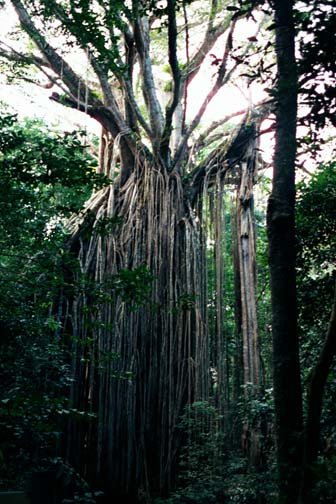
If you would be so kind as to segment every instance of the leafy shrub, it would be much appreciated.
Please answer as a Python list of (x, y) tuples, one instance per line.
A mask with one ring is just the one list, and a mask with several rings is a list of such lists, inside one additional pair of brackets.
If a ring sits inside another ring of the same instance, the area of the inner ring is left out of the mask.
[(60, 338), (60, 320), (53, 307), (61, 289), (71, 288), (64, 275), (64, 266), (73, 267), (73, 260), (63, 246), (66, 236), (65, 219), (75, 211), (79, 210), (94, 189), (108, 182), (95, 174), (96, 161), (89, 153), (80, 135), (73, 133), (63, 134), (48, 130), (45, 125), (37, 121), (19, 122), (16, 117), (5, 112), (0, 112), (0, 236), (0, 330), (1, 334), (0, 347), (0, 462), (2, 478), (0, 484), (1, 488), (22, 487), (25, 478), (37, 462), (55, 455), (60, 445), (66, 414), (77, 414), (68, 410), (67, 397), (70, 378), (66, 349)]

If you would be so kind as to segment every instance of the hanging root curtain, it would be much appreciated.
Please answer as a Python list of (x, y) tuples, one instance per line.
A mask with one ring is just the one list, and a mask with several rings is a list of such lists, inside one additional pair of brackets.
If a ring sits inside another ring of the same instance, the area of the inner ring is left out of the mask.
[(93, 196), (87, 205), (83, 219), (72, 221), (73, 230), (72, 247), (78, 255), (80, 271), (76, 282), (79, 286), (77, 295), (73, 299), (71, 312), (73, 368), (74, 381), (71, 400), (75, 409), (97, 413), (97, 417), (82, 425), (75, 419), (70, 423), (68, 443), (69, 456), (77, 458), (76, 464), (89, 475), (109, 482), (112, 491), (130, 493), (136, 488), (163, 490), (169, 488), (174, 477), (178, 434), (177, 425), (184, 405), (199, 398), (208, 398), (208, 338), (205, 324), (204, 259), (200, 244), (199, 227), (193, 211), (184, 200), (184, 193), (180, 175), (176, 172), (169, 174), (160, 168), (146, 162), (139, 163), (126, 184), (121, 188), (112, 184)]
[[(185, 405), (197, 400), (208, 400), (210, 389), (210, 367), (215, 366), (218, 373), (220, 399), (217, 405), (226, 418), (229, 406), (228, 377), (222, 294), (224, 241), (222, 197), (225, 176), (231, 170), (238, 168), (248, 155), (253, 166), (255, 162), (255, 127), (243, 138), (242, 127), (231, 143), (223, 144), (207, 161), (183, 180), (178, 170), (168, 171), (139, 153), (135, 168), (125, 184), (119, 185), (118, 179), (92, 196), (81, 215), (69, 223), (72, 235), (68, 244), (79, 265), (73, 281), (75, 294), (63, 304), (67, 307), (64, 325), (71, 336), (72, 373), (71, 406), (76, 413), (69, 422), (67, 441), (68, 457), (89, 480), (100, 483), (113, 495), (162, 494), (174, 486), (181, 435), (178, 424)], [(215, 334), (210, 334), (208, 319), (206, 242), (209, 219), (213, 219), (216, 238), (215, 254), (216, 282), (216, 315)], [(113, 146), (106, 144), (110, 160), (104, 170), (112, 179), (118, 144), (116, 140)], [(209, 189), (215, 196), (214, 212), (205, 211)], [(210, 355), (211, 340), (216, 351)]]

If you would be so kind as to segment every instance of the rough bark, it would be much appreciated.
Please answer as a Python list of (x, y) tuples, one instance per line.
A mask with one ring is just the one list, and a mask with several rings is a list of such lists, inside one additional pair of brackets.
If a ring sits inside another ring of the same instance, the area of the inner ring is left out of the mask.
[(253, 187), (254, 167), (249, 166), (244, 161), (241, 166), (241, 176), (238, 203), (237, 207), (238, 219), (238, 245), (241, 294), (242, 314), (242, 325), (244, 357), (244, 383), (254, 389), (257, 396), (260, 383), (260, 362), (258, 336), (256, 292), (255, 233), (255, 229), (253, 201)]
[(274, 162), (272, 192), (268, 202), (267, 221), (272, 307), (273, 361), (273, 374), (278, 468), (279, 478), (280, 500), (281, 504), (294, 504), (298, 497), (302, 451), (302, 407), (297, 322), (295, 261), (295, 222), (294, 218), (295, 196), (296, 119), (297, 115), (297, 78), (294, 45), (293, 2), (289, 0), (276, 0), (274, 4), (276, 31), (276, 53), (278, 73), (276, 104), (276, 140)]
[[(257, 315), (256, 284), (256, 241), (254, 211), (253, 187), (256, 173), (256, 158), (255, 145), (251, 142), (247, 157), (240, 163), (240, 174), (239, 187), (237, 193), (237, 230), (238, 258), (240, 279), (239, 284), (241, 309), (243, 361), (243, 379), (245, 400), (247, 405), (260, 397), (260, 354)], [(254, 467), (258, 467), (260, 463), (261, 442), (260, 423), (259, 418), (248, 418), (243, 426), (242, 441), (242, 446), (245, 453)]]

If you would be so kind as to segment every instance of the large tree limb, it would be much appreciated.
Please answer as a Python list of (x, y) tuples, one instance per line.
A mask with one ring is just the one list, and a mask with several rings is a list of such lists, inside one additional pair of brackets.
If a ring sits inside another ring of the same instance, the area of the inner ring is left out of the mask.
[(147, 134), (150, 130), (136, 102), (133, 90), (133, 78), (134, 66), (136, 59), (136, 55), (134, 39), (133, 35), (129, 29), (125, 29), (124, 34), (125, 61), (126, 65), (126, 70), (121, 81), (121, 85), (124, 89), (124, 97), (125, 119), (130, 128), (138, 134), (140, 133), (138, 127), (138, 120)]
[(176, 0), (168, 0), (167, 9), (168, 7), (168, 42), (169, 62), (173, 78), (173, 91), (171, 100), (168, 104), (166, 110), (166, 115), (160, 149), (160, 152), (167, 165), (169, 164), (168, 157), (169, 159), (169, 144), (171, 135), (173, 114), (179, 102), (181, 94), (181, 74), (177, 54), (177, 36), (176, 13)]
[(128, 102), (133, 113), (147, 135), (150, 140), (153, 135), (152, 130), (143, 116), (137, 103), (135, 97), (131, 81), (127, 78), (125, 76), (122, 80), (122, 85), (125, 91)]
[(267, 117), (271, 110), (271, 103), (269, 100), (257, 109), (240, 111), (240, 115), (245, 114), (239, 125), (228, 138), (225, 138), (223, 142), (214, 149), (213, 149), (200, 166), (196, 167), (190, 175), (189, 190), (190, 200), (193, 205), (196, 200), (197, 196), (201, 191), (203, 186), (203, 182), (206, 176), (210, 186), (219, 171), (223, 176), (230, 170), (232, 170), (243, 161), (249, 160), (254, 163), (257, 156), (256, 142), (262, 121)]
[[(3, 58), (11, 62), (15, 62), (23, 64), (32, 65), (36, 67), (46, 76), (48, 80), (48, 84), (43, 84), (37, 81), (24, 75), (20, 75), (20, 79), (24, 80), (26, 82), (32, 83), (37, 86), (45, 88), (49, 88), (54, 84), (62, 88), (62, 84), (58, 81), (58, 77), (46, 70), (46, 69), (51, 70), (50, 66), (47, 61), (40, 57), (35, 55), (25, 54), (16, 50), (7, 44), (0, 40), (0, 58)], [(66, 94), (68, 90), (64, 88), (63, 90)]]
[[(190, 68), (197, 64), (198, 68), (193, 68), (183, 76), (181, 85), (185, 98), (187, 95), (187, 87), (198, 72), (200, 66), (212, 47), (215, 43), (217, 39), (229, 29), (224, 54), (222, 60), (218, 59), (221, 63), (218, 69), (217, 80), (214, 86), (203, 103), (198, 113), (195, 117), (191, 126), (194, 129), (198, 124), (209, 103), (225, 83), (229, 81), (231, 77), (238, 67), (243, 61), (253, 44), (253, 41), (247, 44), (242, 55), (239, 59), (235, 59), (236, 64), (226, 73), (226, 69), (227, 61), (231, 51), (233, 35), (236, 23), (244, 14), (236, 13), (238, 14), (228, 16), (222, 24), (218, 28), (214, 28), (212, 20), (214, 19), (217, 1), (214, 1), (212, 5), (213, 12), (210, 14), (207, 32), (209, 31), (208, 38), (206, 35), (200, 51), (190, 62)], [(254, 38), (260, 30), (264, 21), (261, 21), (258, 27)], [(189, 137), (189, 130), (187, 130), (185, 135)], [(181, 144), (182, 152), (182, 156), (186, 141), (184, 147)], [(219, 82), (222, 76), (222, 83)], [(222, 32), (218, 31), (223, 29), (224, 28)], [(211, 42), (214, 36), (213, 43)]]
[[(126, 60), (127, 68), (122, 76), (118, 76), (119, 82), (124, 91), (125, 95), (126, 122), (132, 130), (137, 131), (137, 125), (137, 120), (145, 132), (149, 139), (151, 139), (153, 135), (151, 128), (143, 116), (136, 100), (133, 88), (133, 70), (135, 57), (134, 42), (134, 37), (130, 30), (125, 29), (124, 34), (126, 54)], [(119, 67), (123, 64), (120, 57), (118, 60)]]
[[(196, 142), (194, 148), (199, 149), (209, 145), (218, 139), (217, 135), (224, 135), (221, 133), (214, 134), (214, 131), (225, 124), (232, 119), (240, 116), (246, 114), (248, 108), (244, 108), (227, 115), (217, 121), (212, 122), (206, 129), (199, 137)], [(261, 108), (267, 105), (272, 103), (272, 99), (267, 99), (259, 102), (253, 105), (253, 110), (259, 109), (261, 113)]]
[[(22, 27), (27, 33), (41, 52), (53, 71), (60, 77), (62, 74), (62, 79), (74, 97), (78, 96), (79, 99), (84, 102), (86, 98), (85, 90), (86, 86), (85, 82), (76, 74), (72, 68), (57, 52), (48, 42), (42, 34), (36, 27), (23, 4), (20, 0), (11, 0)], [(90, 91), (89, 95), (90, 101), (95, 102), (97, 101)]]
[(232, 18), (232, 14), (228, 15), (221, 23), (214, 27), (214, 22), (219, 9), (218, 4), (218, 0), (212, 0), (211, 3), (207, 27), (203, 40), (200, 46), (192, 57), (184, 75), (184, 81), (188, 81), (189, 85), (197, 74), (205, 58), (221, 35), (225, 33), (230, 26)]
[(118, 105), (107, 76), (102, 67), (90, 52), (90, 63), (96, 74), (98, 78), (104, 97), (104, 103), (111, 111), (121, 132), (126, 131), (128, 127), (125, 122), (124, 118), (123, 118)]
[(149, 23), (147, 18), (141, 16), (138, 9), (138, 2), (133, 0), (134, 16), (134, 38), (139, 58), (142, 73), (143, 83), (143, 90), (146, 103), (149, 113), (151, 128), (153, 134), (152, 141), (154, 150), (157, 150), (164, 126), (164, 120), (160, 104), (157, 97), (150, 55)]
[(18, 62), (22, 63), (22, 62), (26, 63), (30, 65), (34, 65), (41, 69), (42, 67), (50, 68), (50, 65), (47, 60), (42, 57), (32, 54), (26, 54), (18, 51), (6, 43), (0, 40), (0, 56), (5, 58), (11, 61)]
[(208, 155), (206, 159), (191, 173), (190, 180), (190, 189), (191, 201), (195, 202), (197, 196), (201, 191), (204, 179), (207, 176), (210, 183), (220, 170), (223, 176), (228, 170), (232, 168), (241, 160), (245, 157), (252, 140), (256, 138), (256, 125), (255, 123), (248, 126), (245, 124), (248, 113), (247, 110), (245, 117), (236, 130)]
[[(97, 60), (89, 46), (83, 46), (79, 39), (80, 45), (85, 52), (90, 64), (95, 72), (100, 84), (104, 97), (104, 103), (111, 111), (119, 128), (120, 132), (126, 132), (127, 127), (121, 114), (115, 97), (109, 83), (107, 74)], [(56, 17), (62, 24), (62, 25), (67, 27), (74, 36), (76, 36), (69, 27), (67, 14), (64, 8), (53, 0), (49, 0), (48, 3), (52, 4), (53, 12)], [(87, 100), (88, 94), (87, 83), (84, 81), (85, 92), (85, 101)], [(63, 73), (64, 75), (64, 68)]]

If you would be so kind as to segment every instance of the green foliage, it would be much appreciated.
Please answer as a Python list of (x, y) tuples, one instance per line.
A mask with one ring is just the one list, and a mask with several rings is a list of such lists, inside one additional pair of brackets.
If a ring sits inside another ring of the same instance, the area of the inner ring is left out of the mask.
[[(328, 164), (320, 166), (308, 182), (300, 183), (298, 187), (298, 197), (296, 217), (297, 223), (297, 246), (298, 254), (297, 261), (299, 318), (301, 337), (301, 357), (303, 376), (306, 381), (319, 356), (325, 336), (333, 300), (336, 266), (335, 261), (336, 239), (336, 163), (332, 162)], [(336, 433), (335, 402), (336, 398), (335, 375), (335, 366), (331, 371), (326, 387), (321, 422), (321, 457), (316, 467), (316, 502), (335, 502), (335, 487), (332, 482), (335, 474)]]
[(244, 398), (239, 404), (240, 410), (239, 408), (238, 414), (241, 416), (242, 422), (248, 425), (258, 425), (258, 423), (265, 422), (271, 423), (273, 418), (274, 411), (273, 394), (273, 388), (266, 389), (259, 395), (258, 399), (254, 398), (256, 394), (253, 390), (253, 385), (249, 383), (241, 387), (248, 393), (245, 395), (252, 397), (252, 399), (247, 400)]
[(113, 232), (116, 228), (118, 225), (122, 223), (122, 218), (118, 217), (108, 217), (97, 219), (96, 218), (95, 223), (94, 232), (101, 236), (107, 236)]
[(298, 188), (298, 196), (296, 220), (297, 224), (297, 243), (298, 255), (297, 266), (299, 289), (299, 298), (300, 318), (302, 327), (305, 331), (309, 331), (311, 344), (316, 344), (316, 338), (311, 339), (314, 330), (319, 340), (323, 337), (332, 303), (333, 287), (335, 272), (336, 224), (336, 210), (335, 206), (336, 188), (336, 163), (332, 163), (320, 167), (309, 182), (300, 184)]
[[(87, 148), (83, 148), (83, 138), (75, 132), (63, 134), (48, 131), (44, 125), (37, 121), (26, 121), (24, 125), (18, 123), (16, 116), (1, 114), (0, 119), (1, 136), (0, 141), (0, 165), (2, 182), (1, 189), (0, 225), (5, 228), (11, 235), (15, 235), (18, 229), (25, 230), (27, 235), (36, 231), (40, 222), (40, 230), (44, 232), (43, 225), (48, 220), (68, 215), (79, 210), (94, 187), (100, 187), (108, 182), (105, 178), (95, 174), (96, 161), (89, 155)], [(15, 219), (12, 218), (15, 210)]]
[(139, 307), (143, 304), (152, 288), (152, 283), (154, 279), (147, 266), (145, 264), (132, 269), (125, 268), (120, 270), (112, 279), (112, 285), (113, 289), (125, 302), (129, 303), (135, 307)]
[(63, 135), (49, 130), (41, 123), (36, 121), (19, 122), (15, 116), (2, 112), (0, 116), (0, 174), (2, 182), (0, 189), (0, 273), (1, 277), (0, 298), (1, 361), (0, 366), (0, 459), (2, 478), (0, 485), (4, 488), (22, 485), (24, 476), (29, 473), (33, 464), (55, 453), (60, 444), (66, 417), (72, 415), (85, 419), (88, 413), (71, 410), (68, 405), (67, 396), (71, 381), (66, 347), (60, 338), (61, 320), (53, 308), (61, 290), (73, 288), (64, 275), (65, 267), (74, 269), (75, 263), (63, 245), (67, 234), (65, 226), (66, 218), (74, 212), (79, 210), (94, 188), (106, 183), (106, 179), (97, 177), (95, 173), (95, 161), (89, 154), (81, 136), (73, 133)]
[(220, 473), (221, 461), (223, 457), (223, 436), (221, 428), (221, 419), (216, 408), (206, 401), (198, 401), (186, 406), (179, 425), (185, 437), (185, 443), (181, 451), (179, 465), (181, 482), (190, 484), (198, 481), (215, 480), (220, 477)]
[(221, 429), (221, 418), (216, 408), (207, 401), (198, 401), (186, 406), (178, 426), (182, 434), (184, 441), (179, 458), (179, 488), (167, 499), (155, 499), (155, 504), (213, 504), (217, 503), (223, 487), (222, 481), (223, 455), (223, 435)]
[[(248, 461), (234, 452), (230, 452), (226, 446), (223, 434), (223, 423), (216, 407), (209, 402), (199, 401), (186, 406), (178, 427), (183, 434), (184, 443), (179, 456), (179, 472), (180, 476), (178, 489), (166, 499), (154, 499), (154, 504), (217, 504), (221, 503), (240, 504), (259, 504), (274, 501), (276, 496), (276, 485), (274, 479), (275, 470), (274, 464), (270, 463), (265, 472), (258, 473), (248, 469)], [(255, 401), (253, 415), (263, 414), (271, 408), (268, 394), (264, 402)]]
[[(276, 491), (274, 476), (275, 472), (272, 463), (268, 466), (267, 471), (259, 473), (249, 470), (248, 461), (234, 452), (229, 451), (223, 435), (223, 419), (219, 414), (217, 408), (208, 401), (198, 401), (186, 406), (180, 422), (179, 427), (184, 437), (184, 443), (179, 458), (179, 473), (180, 477), (178, 490), (167, 499), (156, 499), (154, 504), (192, 504), (221, 503), (258, 504), (274, 498)], [(264, 401), (255, 401), (253, 415), (263, 415), (272, 408), (270, 396), (266, 393)]]
[(305, 268), (305, 272), (312, 278), (321, 279), (324, 277), (332, 274), (334, 254), (336, 242), (335, 232), (336, 230), (336, 210), (335, 206), (336, 190), (336, 163), (333, 162), (325, 166), (321, 165), (309, 182), (299, 184), (298, 189), (297, 216), (298, 243), (299, 257), (299, 268)]
[(314, 132), (328, 124), (336, 125), (335, 115), (336, 105), (335, 79), (336, 69), (336, 43), (334, 26), (336, 21), (336, 14), (331, 4), (323, 0), (319, 0), (313, 3), (307, 1), (299, 2), (296, 8), (295, 16), (298, 32), (297, 40), (300, 57), (298, 61), (298, 71), (304, 77), (301, 92), (304, 97), (306, 106), (310, 107), (310, 112), (305, 116), (304, 123), (310, 126), (315, 137)]
[[(63, 246), (66, 233), (65, 219), (75, 211), (79, 210), (94, 188), (107, 183), (105, 178), (97, 177), (95, 173), (95, 161), (82, 144), (82, 138), (74, 133), (61, 135), (47, 130), (45, 126), (35, 121), (30, 121), (20, 124), (15, 116), (2, 113), (0, 117), (0, 171), (2, 183), (0, 189), (0, 242), (1, 246), (0, 267), (2, 286), (0, 293), (1, 317), (8, 326), (27, 327), (28, 332), (34, 331), (41, 325), (56, 331), (57, 327), (50, 327), (51, 317), (47, 317), (48, 321), (41, 324), (38, 320), (40, 311), (45, 312), (51, 307), (54, 294), (64, 282), (59, 265), (66, 263), (73, 266), (73, 262)], [(38, 292), (41, 301), (36, 304)]]
[(182, 311), (187, 311), (191, 310), (195, 308), (195, 304), (197, 297), (196, 295), (192, 294), (186, 292), (186, 293), (181, 294), (178, 299), (176, 310), (177, 312)]
[(314, 476), (318, 482), (315, 487), (313, 491), (314, 501), (317, 504), (333, 504), (336, 499), (336, 455), (329, 457), (320, 457), (314, 468)]
[(52, 341), (47, 331), (44, 335), (21, 334), (13, 337), (11, 343), (1, 344), (1, 362), (0, 366), (1, 384), (0, 417), (0, 452), (2, 456), (0, 487), (22, 486), (22, 477), (30, 471), (33, 464), (54, 452), (59, 444), (62, 434), (63, 423), (59, 415), (66, 403), (65, 392), (70, 384), (69, 371), (62, 352), (57, 342)]
[(76, 286), (77, 292), (81, 292), (90, 297), (90, 305), (85, 308), (86, 315), (92, 315), (97, 311), (102, 303), (112, 303), (114, 298), (119, 296), (123, 302), (127, 303), (131, 310), (135, 310), (142, 306), (150, 301), (149, 296), (152, 289), (154, 278), (147, 266), (144, 264), (137, 267), (131, 268), (121, 268), (117, 273), (112, 275), (101, 282), (95, 281), (96, 282), (88, 281), (86, 276), (79, 276), (78, 285)]
[(49, 23), (49, 29), (55, 30), (55, 26), (59, 25), (60, 20), (62, 24), (60, 30), (68, 39), (69, 45), (73, 44), (74, 37), (85, 51), (89, 46), (92, 53), (103, 67), (107, 71), (111, 70), (117, 74), (125, 70), (125, 66), (120, 63), (119, 44), (120, 40), (120, 32), (122, 32), (125, 24), (125, 18), (132, 18), (132, 13), (127, 3), (120, 0), (115, 0), (112, 2), (105, 0), (100, 1), (99, 4), (90, 0), (74, 0), (70, 2), (59, 2), (47, 0), (40, 0), (33, 3), (29, 2), (25, 2), (30, 12)]

